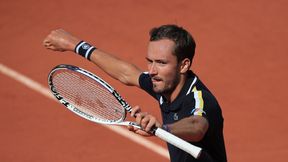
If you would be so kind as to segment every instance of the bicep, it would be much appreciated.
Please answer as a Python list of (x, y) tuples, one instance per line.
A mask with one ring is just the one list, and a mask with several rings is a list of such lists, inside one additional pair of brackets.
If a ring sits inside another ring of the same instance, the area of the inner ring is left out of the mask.
[(129, 86), (135, 86), (140, 87), (139, 80), (140, 75), (142, 74), (142, 71), (136, 66), (132, 64), (127, 64), (126, 67), (127, 65), (126, 71), (122, 73), (122, 77), (119, 78), (120, 81), (125, 84)]

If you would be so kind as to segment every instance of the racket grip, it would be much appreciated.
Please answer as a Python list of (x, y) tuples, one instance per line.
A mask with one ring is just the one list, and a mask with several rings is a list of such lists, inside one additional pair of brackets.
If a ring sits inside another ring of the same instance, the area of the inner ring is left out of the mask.
[(202, 149), (199, 147), (195, 146), (180, 138), (160, 128), (157, 128), (154, 133), (155, 133), (156, 136), (169, 143), (190, 154), (191, 155), (195, 158), (198, 159), (201, 153)]

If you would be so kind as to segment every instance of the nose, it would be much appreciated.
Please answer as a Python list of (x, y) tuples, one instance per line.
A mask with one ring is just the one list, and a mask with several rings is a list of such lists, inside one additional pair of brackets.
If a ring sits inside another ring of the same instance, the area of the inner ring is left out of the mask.
[(152, 75), (156, 75), (157, 73), (157, 66), (156, 68), (155, 63), (152, 63), (149, 65), (149, 69), (147, 70), (149, 70), (149, 74)]

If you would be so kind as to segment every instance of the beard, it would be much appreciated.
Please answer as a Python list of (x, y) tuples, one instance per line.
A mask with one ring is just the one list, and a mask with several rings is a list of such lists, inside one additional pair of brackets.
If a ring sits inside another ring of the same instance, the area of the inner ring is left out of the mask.
[(166, 96), (167, 95), (169, 96), (175, 89), (178, 84), (179, 84), (180, 80), (180, 75), (176, 75), (172, 80), (168, 81), (161, 78), (156, 78), (154, 79), (160, 81), (155, 83), (151, 82), (153, 83), (153, 91), (158, 94)]

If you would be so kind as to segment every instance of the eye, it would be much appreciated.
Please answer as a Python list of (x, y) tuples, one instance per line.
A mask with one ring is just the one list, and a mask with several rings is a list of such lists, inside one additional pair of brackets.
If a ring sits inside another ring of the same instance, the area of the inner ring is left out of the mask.
[(150, 59), (146, 58), (146, 59), (149, 65), (150, 64), (153, 62), (151, 59)]
[(157, 63), (161, 65), (163, 65), (167, 64), (167, 62), (162, 60), (157, 60)]

